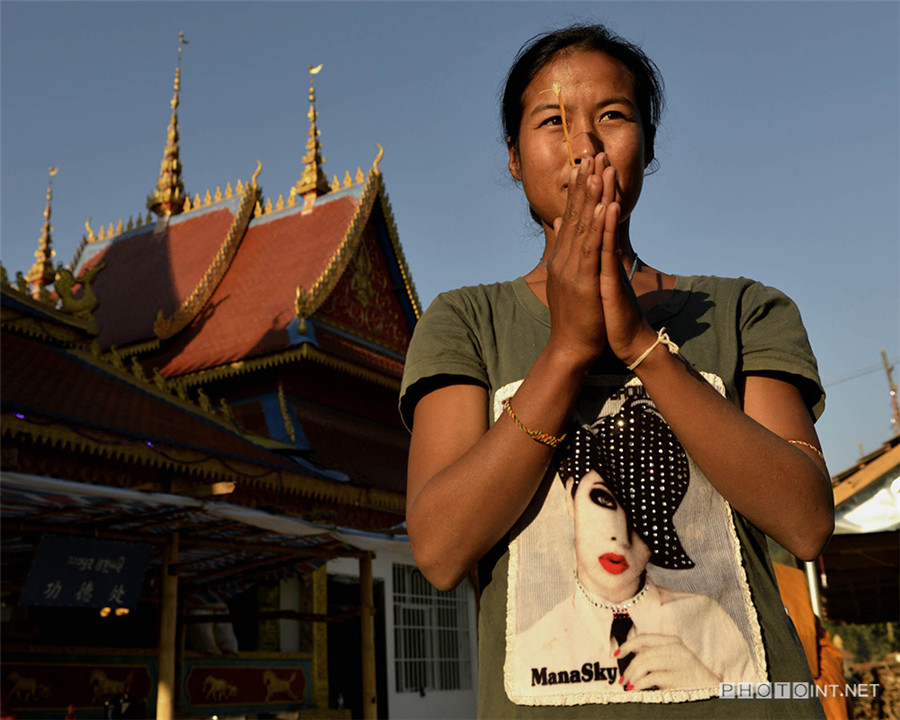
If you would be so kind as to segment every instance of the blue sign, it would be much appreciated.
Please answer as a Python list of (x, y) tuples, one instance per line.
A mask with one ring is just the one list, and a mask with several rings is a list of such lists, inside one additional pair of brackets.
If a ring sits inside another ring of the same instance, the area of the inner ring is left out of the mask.
[(22, 605), (101, 608), (105, 607), (134, 609), (137, 604), (152, 549), (150, 545), (58, 535), (45, 535), (39, 545), (20, 601)]

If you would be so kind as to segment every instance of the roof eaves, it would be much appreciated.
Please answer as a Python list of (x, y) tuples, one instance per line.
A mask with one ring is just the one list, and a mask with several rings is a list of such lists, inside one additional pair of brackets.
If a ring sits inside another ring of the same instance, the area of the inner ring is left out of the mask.
[(301, 361), (308, 360), (324, 365), (388, 388), (399, 391), (400, 383), (397, 379), (351, 362), (334, 357), (317, 349), (309, 343), (304, 343), (284, 352), (248, 360), (237, 361), (229, 364), (179, 376), (178, 380), (186, 386), (202, 385), (222, 379)]
[(97, 320), (92, 316), (87, 318), (69, 314), (4, 284), (0, 289), (3, 310), (2, 319), (2, 328), (7, 331), (64, 345), (80, 345), (90, 340), (98, 331)]
[(884, 477), (890, 472), (900, 466), (900, 445), (895, 444), (850, 475), (843, 478), (833, 489), (835, 507), (839, 506), (876, 481)]
[(26, 435), (34, 442), (56, 449), (63, 449), (103, 458), (184, 473), (193, 477), (215, 480), (228, 480), (246, 484), (259, 485), (297, 496), (380, 510), (402, 513), (405, 508), (402, 494), (371, 488), (362, 488), (287, 470), (283, 467), (271, 466), (237, 458), (225, 458), (220, 454), (181, 447), (169, 447), (146, 440), (130, 438), (114, 432), (91, 429), (90, 434), (56, 421), (37, 422), (33, 419), (11, 414), (3, 416), (2, 437), (9, 439)]

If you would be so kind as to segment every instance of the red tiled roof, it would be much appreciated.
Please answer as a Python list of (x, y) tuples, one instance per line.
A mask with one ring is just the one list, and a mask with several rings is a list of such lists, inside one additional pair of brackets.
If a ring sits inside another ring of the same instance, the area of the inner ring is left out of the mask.
[(355, 197), (345, 196), (320, 204), (312, 213), (302, 214), (298, 208), (279, 217), (267, 218), (251, 224), (227, 273), (204, 310), (175, 340), (172, 346), (159, 358), (160, 370), (166, 376), (180, 375), (278, 351), (289, 346), (288, 325), (296, 318), (295, 302), (297, 285), (309, 289), (320, 277), (345, 236), (358, 203)]
[(112, 241), (109, 246), (91, 257), (80, 270), (88, 268), (105, 261), (107, 266), (96, 276), (93, 286), (101, 304), (94, 313), (100, 325), (98, 341), (102, 347), (121, 346), (155, 339), (153, 325), (160, 309), (169, 317), (192, 292), (201, 280), (226, 237), (235, 216), (227, 202), (220, 208), (175, 220), (160, 234), (153, 234), (153, 228)]
[[(17, 413), (39, 424), (57, 423), (103, 442), (98, 430), (116, 434), (124, 439), (119, 442), (148, 443), (207, 452), (218, 457), (235, 458), (296, 473), (299, 468), (295, 464), (260, 447), (202, 414), (160, 394), (149, 383), (146, 388), (96, 363), (47, 346), (39, 342), (4, 332), (0, 368), (0, 383), (3, 387), (2, 404), (4, 413)], [(110, 442), (111, 452), (116, 443)]]

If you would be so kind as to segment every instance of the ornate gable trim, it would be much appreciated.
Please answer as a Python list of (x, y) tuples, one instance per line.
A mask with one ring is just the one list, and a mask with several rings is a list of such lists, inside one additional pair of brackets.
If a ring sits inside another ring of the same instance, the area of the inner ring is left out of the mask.
[(257, 179), (261, 169), (261, 165), (258, 161), (258, 167), (244, 191), (237, 213), (222, 245), (199, 283), (170, 319), (166, 318), (161, 309), (154, 324), (154, 332), (160, 340), (171, 338), (182, 330), (195, 318), (210, 299), (227, 272), (235, 256), (252, 217), (258, 192)]
[(298, 285), (296, 292), (295, 308), (302, 327), (304, 319), (311, 317), (321, 306), (336, 286), (362, 241), (364, 229), (370, 217), (376, 201), (380, 203), (388, 230), (391, 246), (396, 258), (407, 295), (413, 308), (416, 319), (421, 315), (420, 304), (400, 244), (391, 208), (386, 196), (383, 180), (377, 165), (381, 153), (368, 174), (364, 188), (355, 212), (349, 224), (343, 240), (323, 272), (308, 291)]
[(378, 197), (384, 217), (389, 239), (394, 253), (407, 296), (411, 305), (416, 319), (421, 316), (421, 305), (403, 252), (391, 206), (379, 172), (379, 180), (380, 190)]

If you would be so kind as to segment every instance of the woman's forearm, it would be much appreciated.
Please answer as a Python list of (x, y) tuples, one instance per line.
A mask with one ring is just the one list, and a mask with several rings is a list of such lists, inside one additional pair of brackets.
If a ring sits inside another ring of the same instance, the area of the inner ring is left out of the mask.
[(792, 384), (772, 378), (748, 377), (744, 390), (743, 411), (722, 396), (679, 356), (672, 355), (661, 346), (654, 349), (638, 367), (636, 373), (659, 410), (688, 453), (712, 484), (738, 512), (798, 557), (807, 561), (819, 555), (833, 529), (833, 496), (826, 466), (806, 445), (789, 444), (791, 439), (818, 446), (813, 425), (799, 392)]
[[(416, 407), (410, 453), (407, 504), (407, 528), (418, 567), (438, 589), (453, 588), (492, 546), (501, 540), (530, 503), (553, 457), (553, 448), (531, 438), (504, 412), (488, 431), (489, 396), (483, 387), (468, 385), (454, 385), (434, 391), (421, 399)], [(559, 436), (563, 431), (589, 364), (547, 345), (511, 400), (516, 415), (526, 427)]]

